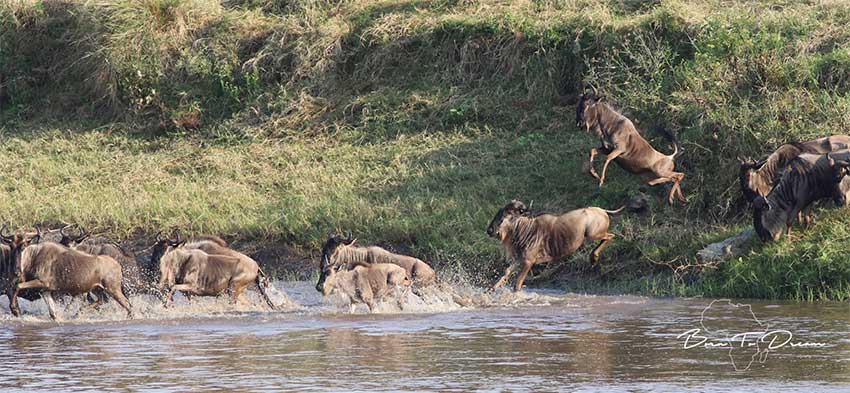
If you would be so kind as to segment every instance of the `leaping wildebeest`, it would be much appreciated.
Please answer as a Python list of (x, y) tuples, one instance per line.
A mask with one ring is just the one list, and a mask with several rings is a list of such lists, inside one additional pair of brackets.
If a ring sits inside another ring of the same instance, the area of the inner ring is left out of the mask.
[(321, 273), (323, 278), (317, 288), (325, 296), (338, 292), (342, 293), (348, 300), (352, 310), (357, 303), (365, 303), (371, 312), (391, 291), (394, 291), (399, 308), (403, 307), (402, 303), (407, 289), (411, 287), (411, 281), (405, 269), (397, 265), (388, 263), (376, 263), (368, 265), (358, 265), (350, 270), (343, 270), (341, 266), (335, 266), (331, 264), (323, 264)]
[(757, 196), (753, 203), (753, 222), (755, 231), (763, 241), (778, 240), (784, 230), (790, 232), (793, 221), (801, 211), (817, 200), (831, 198), (839, 206), (846, 206), (848, 199), (847, 195), (850, 190), (850, 179), (846, 176), (850, 170), (850, 149), (822, 155), (802, 154), (790, 161), (777, 185), (765, 196)]
[[(214, 248), (221, 247), (220, 243), (206, 239), (200, 242), (187, 243), (180, 239), (178, 231), (175, 239), (158, 239), (153, 248), (152, 262), (159, 264), (160, 278), (159, 283), (161, 290), (167, 290), (164, 300), (164, 306), (170, 305), (175, 292), (180, 291), (188, 295), (209, 296), (218, 296), (226, 291), (230, 292), (232, 305), (240, 300), (245, 288), (252, 283), (256, 285), (262, 297), (272, 309), (277, 309), (266, 292), (267, 281), (263, 280), (264, 275), (261, 271), (257, 262), (243, 254)], [(219, 253), (219, 254), (205, 252), (204, 248)]]
[(347, 238), (337, 234), (331, 234), (323, 246), (320, 264), (320, 276), (316, 287), (317, 291), (322, 292), (323, 284), (326, 278), (327, 265), (336, 267), (343, 266), (349, 271), (357, 266), (368, 266), (374, 264), (392, 264), (402, 267), (417, 287), (424, 287), (436, 283), (436, 273), (428, 264), (418, 258), (392, 253), (380, 247), (374, 246), (359, 247), (354, 245), (356, 240), (349, 231)]
[(850, 148), (850, 136), (842, 135), (835, 135), (797, 143), (798, 142), (787, 143), (782, 145), (766, 158), (760, 161), (739, 159), (739, 184), (742, 192), (747, 202), (752, 202), (757, 196), (766, 196), (781, 177), (786, 166), (795, 158), (803, 153), (814, 154), (825, 154)]
[(497, 289), (505, 283), (517, 265), (523, 265), (514, 287), (514, 291), (520, 291), (523, 283), (531, 268), (536, 264), (549, 262), (569, 256), (581, 247), (585, 241), (601, 241), (590, 254), (590, 261), (594, 264), (598, 263), (600, 252), (615, 236), (608, 232), (610, 221), (609, 215), (614, 215), (623, 211), (627, 206), (611, 211), (595, 207), (591, 207), (574, 210), (561, 215), (545, 214), (534, 217), (522, 201), (512, 200), (499, 210), (491, 221), (486, 230), (488, 236), (498, 239), (508, 255), (512, 260), (499, 280), (493, 285), (492, 289)]
[[(593, 132), (600, 140), (600, 146), (590, 150), (588, 173), (599, 181), (599, 187), (603, 186), (609, 163), (613, 160), (625, 170), (638, 176), (649, 185), (655, 185), (673, 182), (668, 198), (668, 203), (672, 204), (675, 195), (682, 204), (686, 202), (680, 184), (684, 177), (684, 173), (675, 171), (675, 158), (682, 150), (675, 136), (662, 128), (658, 130), (673, 144), (674, 152), (669, 155), (662, 154), (653, 148), (638, 132), (632, 121), (613, 109), (592, 85), (588, 84), (590, 91), (586, 91), (580, 98), (576, 112), (576, 127), (586, 128), (588, 132)], [(606, 155), (601, 176), (597, 174), (594, 168), (594, 159), (599, 152)]]
[(59, 319), (55, 309), (54, 294), (81, 295), (98, 288), (103, 290), (117, 301), (127, 311), (129, 319), (133, 317), (132, 308), (122, 289), (122, 276), (121, 267), (115, 259), (104, 255), (96, 256), (85, 253), (51, 242), (43, 242), (38, 244), (32, 244), (23, 249), (17, 267), (18, 280), (10, 307), (15, 315), (19, 315), (17, 297), (20, 291), (30, 289), (41, 290), (50, 315), (55, 320)]

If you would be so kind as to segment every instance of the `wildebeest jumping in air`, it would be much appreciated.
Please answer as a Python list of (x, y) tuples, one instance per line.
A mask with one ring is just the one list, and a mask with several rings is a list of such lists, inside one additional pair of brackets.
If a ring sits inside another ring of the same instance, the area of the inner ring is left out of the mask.
[[(687, 202), (681, 190), (681, 183), (685, 173), (676, 172), (674, 159), (682, 150), (675, 136), (662, 128), (658, 129), (674, 145), (674, 152), (666, 156), (656, 150), (639, 134), (632, 121), (613, 109), (592, 85), (588, 85), (591, 91), (586, 91), (580, 98), (576, 112), (576, 125), (580, 128), (586, 128), (588, 132), (593, 132), (600, 140), (600, 146), (590, 150), (588, 173), (599, 181), (599, 187), (603, 186), (609, 162), (615, 161), (625, 170), (638, 176), (649, 185), (654, 185), (672, 182), (672, 186), (668, 196), (668, 203), (672, 204), (675, 195), (681, 203)], [(594, 169), (594, 159), (599, 152), (607, 156), (600, 177)]]
[(511, 260), (502, 277), (493, 285), (492, 290), (501, 287), (518, 265), (522, 267), (514, 287), (514, 291), (520, 291), (523, 283), (531, 268), (536, 264), (549, 262), (569, 256), (581, 247), (585, 241), (601, 241), (590, 254), (591, 263), (596, 264), (599, 260), (600, 251), (616, 236), (608, 232), (610, 221), (609, 216), (622, 212), (627, 206), (612, 211), (591, 207), (574, 210), (562, 215), (544, 214), (534, 217), (522, 201), (512, 200), (499, 210), (491, 221), (486, 230), (488, 236), (498, 239)]

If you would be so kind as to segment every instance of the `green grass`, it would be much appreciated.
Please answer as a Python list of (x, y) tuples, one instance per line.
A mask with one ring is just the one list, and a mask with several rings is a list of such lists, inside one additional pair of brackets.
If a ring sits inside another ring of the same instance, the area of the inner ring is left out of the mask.
[[(442, 270), (467, 271), (484, 283), (503, 262), (498, 245), (484, 234), (484, 226), (502, 203), (519, 197), (540, 210), (561, 211), (591, 205), (613, 208), (638, 191), (641, 182), (613, 165), (603, 190), (579, 170), (595, 140), (574, 126), (574, 99), (585, 81), (592, 81), (645, 130), (660, 124), (678, 134), (686, 150), (681, 159), (688, 206), (667, 207), (662, 203), (663, 187), (650, 190), (651, 213), (614, 219), (616, 239), (604, 253), (601, 271), (588, 266), (586, 249), (571, 258), (559, 285), (575, 290), (632, 292), (658, 295), (719, 296), (844, 300), (850, 297), (850, 266), (843, 228), (849, 221), (841, 211), (822, 211), (815, 227), (713, 268), (690, 268), (675, 276), (669, 268), (695, 263), (695, 251), (748, 225), (751, 217), (736, 188), (736, 156), (761, 156), (782, 142), (844, 132), (850, 107), (849, 7), (840, 2), (694, 1), (572, 1), (418, 0), (400, 1), (251, 0), (15, 1), (0, 4), (0, 155), (0, 217), (16, 226), (76, 221), (105, 230), (118, 239), (139, 239), (171, 226), (274, 246), (285, 245), (300, 255), (312, 256), (330, 230), (353, 230), (362, 243), (382, 243), (423, 256)], [(648, 131), (646, 135), (660, 151), (671, 151), (662, 138)]]

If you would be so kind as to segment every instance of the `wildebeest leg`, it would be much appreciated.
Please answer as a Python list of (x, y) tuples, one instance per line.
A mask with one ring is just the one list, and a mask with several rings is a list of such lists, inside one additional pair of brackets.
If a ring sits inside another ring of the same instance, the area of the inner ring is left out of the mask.
[(44, 299), (48, 309), (49, 314), (52, 319), (57, 321), (61, 321), (56, 312), (56, 305), (54, 300), (52, 296), (52, 291), (44, 291), (42, 294), (43, 299)]
[(266, 288), (259, 275), (258, 274), (256, 281), (257, 288), (261, 295), (264, 299), (269, 307), (273, 310), (277, 310), (277, 306), (275, 306), (268, 294), (266, 290)]
[(178, 284), (172, 286), (166, 295), (166, 297), (163, 306), (166, 308), (170, 306), (173, 301), (173, 297), (176, 291), (181, 291), (185, 293), (189, 292), (197, 294), (198, 293), (197, 289), (193, 286), (188, 284)]
[(602, 250), (608, 242), (609, 242), (616, 236), (612, 234), (608, 233), (604, 235), (604, 236), (601, 242), (595, 247), (590, 256), (591, 263), (595, 265), (599, 262), (599, 257)]
[(594, 165), (594, 161), (595, 157), (598, 153), (598, 149), (594, 148), (590, 150), (589, 160), (587, 164), (586, 163), (586, 168), (583, 169), (594, 178), (598, 180), (600, 178), (599, 177), (595, 170)]
[(505, 270), (502, 276), (491, 288), (491, 290), (495, 290), (499, 288), (504, 285), (506, 281), (509, 277), (513, 271), (513, 270), (517, 264), (516, 262), (511, 261), (509, 265)]
[(668, 204), (672, 205), (675, 194), (676, 194), (677, 188), (676, 186), (677, 184), (673, 178), (669, 177), (659, 177), (647, 182), (648, 185), (652, 186), (666, 183), (670, 182), (674, 182), (672, 186), (668, 195)]
[(626, 151), (620, 149), (616, 149), (607, 154), (605, 163), (604, 163), (601, 176), (599, 179), (599, 187), (602, 187), (606, 176), (607, 168), (611, 161), (615, 159)]
[(523, 266), (521, 271), (518, 276), (517, 280), (514, 287), (514, 291), (517, 292), (521, 291), (523, 282), (534, 264), (532, 261), (527, 260), (523, 261)]
[(16, 285), (14, 291), (12, 295), (12, 300), (10, 304), (10, 308), (15, 316), (20, 316), (20, 311), (17, 302), (17, 298), (20, 291), (24, 289), (31, 289), (44, 288), (47, 286), (40, 280), (39, 279), (23, 282)]
[(17, 304), (17, 298), (15, 295), (15, 291), (14, 287), (10, 286), (11, 287), (7, 288), (6, 294), (9, 300), (10, 311), (14, 316), (19, 317), (20, 315), (20, 310)]
[(109, 283), (102, 289), (107, 293), (119, 303), (127, 312), (129, 319), (133, 319), (133, 315), (132, 308), (130, 304), (121, 287), (120, 283)]

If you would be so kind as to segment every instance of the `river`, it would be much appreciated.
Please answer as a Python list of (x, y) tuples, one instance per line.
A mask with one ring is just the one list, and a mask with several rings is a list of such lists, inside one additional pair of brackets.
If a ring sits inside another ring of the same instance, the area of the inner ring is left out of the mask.
[[(469, 287), (457, 293), (472, 300), (463, 307), (441, 298), (409, 301), (401, 311), (386, 303), (376, 314), (368, 314), (362, 306), (350, 315), (348, 308), (325, 300), (307, 282), (277, 282), (290, 299), (299, 305), (284, 311), (267, 311), (258, 306), (240, 306), (235, 310), (223, 299), (193, 299), (191, 305), (179, 296), (173, 308), (164, 310), (154, 299), (131, 297), (138, 317), (128, 321), (114, 303), (95, 311), (70, 298), (62, 313), (66, 320), (60, 324), (49, 320), (43, 303), (22, 301), (24, 318), (10, 317), (5, 296), (0, 305), (0, 391), (347, 391), (684, 391), (850, 391), (850, 305), (843, 303), (800, 303), (776, 301), (648, 298), (633, 296), (589, 296), (550, 291), (502, 292), (492, 295)], [(734, 338), (735, 331), (779, 331), (759, 340), (762, 334)]]

